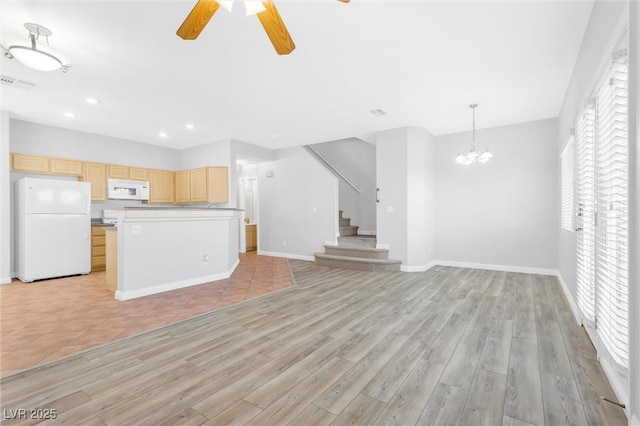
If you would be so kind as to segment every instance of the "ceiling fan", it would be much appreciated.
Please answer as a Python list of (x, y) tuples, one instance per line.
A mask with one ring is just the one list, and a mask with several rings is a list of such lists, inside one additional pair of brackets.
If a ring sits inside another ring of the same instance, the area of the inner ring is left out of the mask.
[[(266, 0), (252, 3), (262, 3), (262, 6), (256, 14), (276, 51), (280, 55), (287, 55), (295, 49), (295, 45), (272, 0)], [(199, 0), (177, 31), (177, 35), (183, 39), (188, 40), (193, 40), (197, 38), (212, 17), (221, 5), (229, 10), (232, 2), (227, 1), (209, 0)], [(344, 3), (349, 3), (350, 0), (337, 0)]]

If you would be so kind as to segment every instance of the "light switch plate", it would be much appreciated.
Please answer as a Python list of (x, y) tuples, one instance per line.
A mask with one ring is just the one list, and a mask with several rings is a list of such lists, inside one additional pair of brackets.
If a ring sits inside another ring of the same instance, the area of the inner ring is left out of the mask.
[(142, 226), (140, 225), (132, 225), (131, 230), (131, 235), (142, 235)]

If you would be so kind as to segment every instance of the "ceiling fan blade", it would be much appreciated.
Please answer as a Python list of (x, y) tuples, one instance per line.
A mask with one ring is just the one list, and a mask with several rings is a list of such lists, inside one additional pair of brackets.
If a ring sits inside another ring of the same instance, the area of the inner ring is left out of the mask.
[(177, 31), (176, 34), (183, 39), (188, 40), (196, 39), (220, 6), (216, 0), (199, 0)]
[(259, 13), (257, 15), (264, 29), (272, 43), (276, 51), (280, 55), (287, 55), (295, 49), (295, 45), (272, 0), (264, 0), (263, 4), (266, 10)]

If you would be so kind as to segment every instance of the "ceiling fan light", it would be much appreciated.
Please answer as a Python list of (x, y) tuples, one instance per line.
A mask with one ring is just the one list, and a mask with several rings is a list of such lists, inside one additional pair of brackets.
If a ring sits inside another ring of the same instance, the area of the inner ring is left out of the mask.
[(226, 11), (231, 12), (232, 12), (233, 4), (233, 0), (217, 0), (218, 4), (226, 10)]
[(266, 9), (262, 1), (246, 0), (245, 1), (246, 14), (247, 16), (252, 15), (254, 15), (261, 12), (265, 11)]

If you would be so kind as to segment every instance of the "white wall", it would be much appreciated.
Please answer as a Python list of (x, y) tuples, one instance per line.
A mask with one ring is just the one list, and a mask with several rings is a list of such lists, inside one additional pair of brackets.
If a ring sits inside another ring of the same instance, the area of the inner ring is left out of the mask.
[(408, 153), (407, 162), (407, 228), (408, 232), (407, 241), (407, 265), (402, 269), (409, 270), (424, 270), (428, 269), (436, 254), (436, 187), (435, 160), (435, 143), (433, 135), (424, 129), (412, 127), (408, 129), (407, 134)]
[(389, 258), (402, 260), (402, 269), (406, 271), (427, 270), (435, 258), (435, 213), (436, 209), (435, 196), (435, 146), (433, 137), (425, 128), (405, 127), (376, 133), (376, 153), (377, 185), (380, 189), (377, 211), (378, 246), (389, 248)]
[(407, 128), (399, 128), (379, 132), (375, 134), (376, 151), (377, 188), (380, 188), (379, 197), (380, 201), (377, 205), (377, 243), (379, 247), (389, 248), (389, 258), (401, 260), (406, 266), (408, 258), (407, 253), (408, 245), (407, 241), (408, 227), (407, 223), (408, 211), (407, 172), (407, 158), (408, 154), (407, 139)]
[(11, 249), (11, 239), (12, 227), (10, 221), (11, 212), (13, 208), (12, 198), (10, 196), (10, 176), (9, 167), (10, 123), (9, 112), (0, 109), (0, 284), (11, 283), (11, 277), (14, 276), (11, 260), (13, 251)]
[(341, 179), (339, 179), (339, 201), (340, 209), (344, 211), (344, 216), (352, 219), (351, 223), (360, 227), (358, 233), (375, 234), (376, 228), (376, 191), (376, 147), (357, 138), (351, 138), (342, 140), (312, 145), (322, 156), (359, 189), (361, 193), (356, 192), (353, 188)]
[[(323, 252), (323, 245), (327, 242), (335, 242), (338, 229), (338, 187), (337, 178), (301, 147), (293, 147), (275, 151), (273, 161), (258, 164), (259, 210), (259, 230), (258, 253), (262, 254), (311, 260), (314, 252)], [(270, 172), (274, 173), (271, 178), (266, 175)]]
[(437, 175), (436, 196), (437, 209), (436, 218), (436, 234), (437, 258), (442, 261), (505, 266), (509, 268), (532, 268), (555, 271), (557, 262), (557, 236), (559, 225), (559, 170), (559, 156), (557, 152), (557, 119), (544, 120), (476, 131), (477, 145), (487, 146), (495, 156), (489, 163), (466, 166), (453, 163), (457, 154), (468, 151), (472, 138), (471, 132), (436, 137), (436, 171)]
[(93, 134), (12, 119), (11, 121), (10, 146), (11, 151), (28, 154), (49, 156), (115, 164), (170, 170), (177, 170), (179, 166), (178, 150), (158, 146)]

